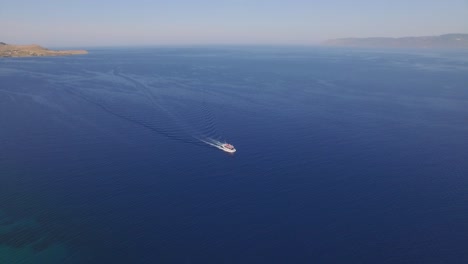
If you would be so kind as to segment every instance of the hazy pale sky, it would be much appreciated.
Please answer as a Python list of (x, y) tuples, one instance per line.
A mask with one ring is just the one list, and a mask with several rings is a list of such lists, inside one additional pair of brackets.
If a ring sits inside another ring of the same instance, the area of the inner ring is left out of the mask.
[(468, 33), (468, 0), (281, 0), (98, 0), (0, 0), (0, 41), (15, 44), (26, 44), (35, 43), (47, 46), (82, 46), (196, 44), (313, 44), (330, 38), (349, 37), (389, 37), (435, 35), (450, 33)]

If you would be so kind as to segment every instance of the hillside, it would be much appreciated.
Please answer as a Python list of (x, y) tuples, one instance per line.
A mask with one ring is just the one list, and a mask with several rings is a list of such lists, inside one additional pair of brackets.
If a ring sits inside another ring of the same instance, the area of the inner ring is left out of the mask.
[(359, 47), (376, 48), (431, 48), (454, 49), (461, 49), (468, 48), (468, 34), (444, 34), (446, 35), (434, 36), (411, 37), (393, 38), (344, 38), (327, 40), (324, 44), (328, 46)]
[(64, 50), (56, 51), (47, 49), (42, 47), (38, 45), (10, 45), (0, 41), (0, 57), (25, 57), (48, 56), (61, 56), (74, 55), (85, 54), (89, 53), (85, 50)]

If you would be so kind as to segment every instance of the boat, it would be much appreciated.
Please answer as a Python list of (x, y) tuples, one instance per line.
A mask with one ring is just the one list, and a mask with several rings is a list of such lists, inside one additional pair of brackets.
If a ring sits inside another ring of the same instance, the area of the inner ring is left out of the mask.
[(226, 152), (232, 153), (236, 152), (236, 150), (233, 145), (226, 143), (224, 143), (220, 145), (220, 149), (221, 149)]

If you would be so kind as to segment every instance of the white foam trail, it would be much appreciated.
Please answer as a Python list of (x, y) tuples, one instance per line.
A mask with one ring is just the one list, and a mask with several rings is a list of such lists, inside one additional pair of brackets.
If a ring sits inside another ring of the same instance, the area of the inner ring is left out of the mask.
[(198, 138), (197, 139), (211, 146), (215, 147), (219, 149), (224, 150), (222, 146), (224, 144), (226, 143), (224, 143), (219, 141), (212, 138), (207, 137), (207, 138), (204, 139)]

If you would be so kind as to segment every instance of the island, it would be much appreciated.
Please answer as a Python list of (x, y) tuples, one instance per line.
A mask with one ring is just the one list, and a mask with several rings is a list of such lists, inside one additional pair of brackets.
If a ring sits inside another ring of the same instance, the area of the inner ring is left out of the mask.
[(7, 44), (3, 42), (0, 42), (0, 57), (26, 57), (49, 56), (57, 56), (80, 55), (89, 53), (85, 50), (59, 50), (57, 51), (44, 48), (38, 45), (13, 45)]
[(436, 49), (468, 49), (468, 34), (454, 33), (456, 34), (447, 34), (436, 36), (407, 37), (395, 38), (378, 37), (372, 38), (344, 38), (327, 40), (323, 44), (326, 46), (355, 47), (372, 48), (413, 48), (420, 49), (418, 48), (429, 49), (433, 48)]

